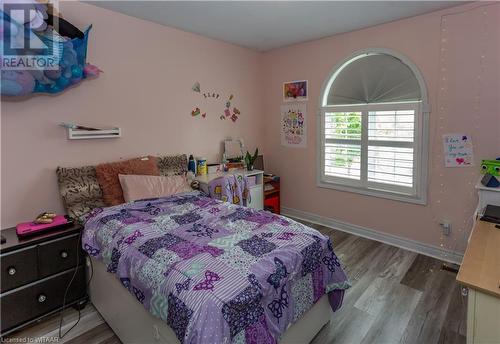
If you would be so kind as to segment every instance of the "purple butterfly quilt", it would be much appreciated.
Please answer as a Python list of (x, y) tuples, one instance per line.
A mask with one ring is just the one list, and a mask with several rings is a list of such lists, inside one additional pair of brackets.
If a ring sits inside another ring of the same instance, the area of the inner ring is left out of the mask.
[(107, 267), (149, 312), (165, 321), (173, 330), (181, 343), (276, 343), (290, 324), (295, 322), (317, 302), (324, 294), (328, 294), (332, 309), (336, 310), (341, 305), (343, 294), (349, 283), (333, 250), (329, 239), (315, 230), (285, 217), (208, 198), (198, 191), (162, 198), (138, 201), (106, 208), (97, 208), (86, 217), (82, 243), (85, 250), (92, 256), (102, 261)]

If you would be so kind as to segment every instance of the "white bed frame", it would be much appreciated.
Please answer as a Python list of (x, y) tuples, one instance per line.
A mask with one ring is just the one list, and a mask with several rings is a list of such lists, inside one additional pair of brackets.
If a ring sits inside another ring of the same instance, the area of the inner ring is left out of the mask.
[[(96, 259), (91, 258), (93, 267), (93, 274), (89, 292), (91, 302), (124, 344), (138, 344), (159, 343), (176, 344), (180, 343), (171, 328), (162, 320), (149, 313), (121, 284), (114, 274), (108, 273), (104, 264)], [(330, 321), (332, 311), (328, 301), (328, 297), (324, 295), (302, 318), (288, 328), (279, 343), (284, 344), (302, 344), (309, 343), (325, 324)], [(88, 267), (91, 262), (87, 262)]]

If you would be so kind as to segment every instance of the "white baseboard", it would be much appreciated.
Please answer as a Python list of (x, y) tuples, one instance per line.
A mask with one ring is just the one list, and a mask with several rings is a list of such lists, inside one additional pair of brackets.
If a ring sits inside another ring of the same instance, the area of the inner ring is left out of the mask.
[(461, 264), (463, 257), (463, 253), (451, 251), (443, 248), (423, 243), (409, 239), (382, 232), (372, 229), (348, 223), (334, 219), (295, 209), (282, 207), (281, 212), (282, 215), (288, 216), (329, 227), (352, 234), (391, 245), (421, 254), (456, 264)]

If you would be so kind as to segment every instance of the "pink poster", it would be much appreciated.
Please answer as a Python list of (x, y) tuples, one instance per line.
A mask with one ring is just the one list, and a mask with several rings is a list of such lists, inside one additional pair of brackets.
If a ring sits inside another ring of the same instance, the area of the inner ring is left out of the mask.
[(302, 148), (307, 146), (306, 107), (306, 103), (290, 103), (281, 105), (281, 143), (283, 146), (296, 147)]

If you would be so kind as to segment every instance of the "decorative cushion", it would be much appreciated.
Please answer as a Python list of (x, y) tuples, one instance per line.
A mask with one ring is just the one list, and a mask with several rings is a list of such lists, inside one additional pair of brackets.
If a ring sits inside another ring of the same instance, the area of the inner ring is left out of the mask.
[(175, 155), (158, 157), (158, 166), (160, 173), (160, 175), (164, 176), (171, 175), (179, 175), (187, 173), (187, 156), (184, 154), (181, 155)]
[[(85, 166), (72, 168), (58, 167), (56, 171), (58, 177), (59, 189), (67, 214), (77, 219), (86, 214), (95, 208), (106, 206), (103, 199), (103, 193), (98, 181), (95, 166)], [(158, 157), (156, 160), (161, 175), (181, 175), (187, 173), (187, 155), (174, 155)]]
[(83, 166), (85, 167), (68, 168), (58, 167), (56, 173), (58, 178), (59, 190), (68, 215), (76, 219), (77, 219), (89, 212), (95, 208), (105, 206), (102, 197), (101, 189), (97, 179), (95, 167), (93, 166)]
[(123, 191), (123, 195), (126, 202), (151, 198), (164, 197), (179, 193), (192, 191), (192, 190), (185, 176), (178, 175), (170, 176), (129, 175), (124, 175), (120, 174), (119, 177), (120, 183)]
[(125, 175), (129, 174), (140, 175), (159, 175), (159, 171), (156, 158), (149, 155), (148, 157), (132, 159), (118, 162), (101, 164), (96, 167), (96, 171), (97, 179), (102, 190), (104, 202), (107, 206), (111, 206), (121, 204), (125, 202), (118, 175), (121, 174)]

